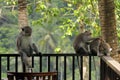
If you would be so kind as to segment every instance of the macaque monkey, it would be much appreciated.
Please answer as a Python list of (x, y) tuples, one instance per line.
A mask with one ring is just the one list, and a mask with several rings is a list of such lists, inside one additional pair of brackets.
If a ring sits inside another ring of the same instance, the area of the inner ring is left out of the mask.
[[(86, 54), (84, 55), (89, 55), (90, 51), (89, 46), (90, 41), (94, 39), (94, 38), (91, 37), (91, 32), (89, 31), (85, 31), (85, 32), (78, 34), (75, 39), (73, 43), (73, 47), (76, 53), (79, 54), (84, 54), (82, 55)], [(81, 64), (82, 65), (80, 61), (81, 61), (81, 59), (78, 55), (77, 57), (79, 70), (79, 75), (81, 72), (81, 66), (82, 68)], [(80, 76), (81, 76), (81, 75), (80, 74)]]
[(83, 33), (81, 33), (77, 36), (76, 37), (73, 43), (73, 46), (76, 53), (83, 54), (89, 54), (88, 44), (91, 40), (95, 39), (91, 37), (91, 32), (90, 31), (86, 31)]
[(33, 43), (32, 42), (31, 33), (32, 35), (32, 29), (28, 26), (24, 26), (26, 27), (23, 27), (20, 33), (17, 38), (17, 49), (21, 57), (22, 63), (23, 64), (25, 65), (27, 73), (29, 69), (30, 70), (32, 71), (32, 61), (30, 61), (31, 56), (33, 55), (33, 50), (36, 54), (40, 54), (35, 44)]
[(101, 38), (97, 38), (93, 40), (90, 44), (90, 49), (92, 54), (100, 56), (106, 55), (110, 55), (110, 53), (112, 49), (111, 49), (109, 44), (103, 39), (100, 37)]

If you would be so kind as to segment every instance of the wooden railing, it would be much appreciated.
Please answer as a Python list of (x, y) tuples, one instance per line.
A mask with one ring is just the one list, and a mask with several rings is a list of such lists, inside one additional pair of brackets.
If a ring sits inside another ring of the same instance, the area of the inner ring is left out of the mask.
[(27, 80), (25, 79), (30, 80), (57, 80), (57, 72), (46, 72), (34, 73), (36, 72), (32, 73), (28, 73), (24, 72), (26, 73), (22, 72), (7, 72), (7, 74), (8, 80)]
[[(37, 55), (33, 55), (32, 60), (32, 66), (33, 66), (35, 70), (37, 66), (37, 72), (57, 72), (58, 74), (58, 80), (68, 80), (69, 76), (67, 75), (70, 75), (71, 79), (72, 80), (84, 80), (83, 73), (84, 73), (83, 66), (83, 60), (84, 56), (83, 55), (68, 53), (70, 54), (49, 54)], [(113, 60), (112, 58), (108, 57), (102, 57), (101, 59), (98, 57), (96, 58), (100, 59), (100, 67), (97, 67), (97, 69), (100, 69), (100, 73), (99, 75), (97, 74), (96, 76), (100, 76), (100, 78), (95, 79), (98, 80), (120, 80), (120, 64)], [(21, 67), (19, 63), (21, 62), (20, 60), (20, 56), (17, 54), (0, 54), (0, 79), (2, 79), (2, 74), (5, 73), (7, 74), (7, 71), (18, 72), (19, 72), (20, 67)], [(93, 75), (94, 69), (92, 68), (94, 63), (92, 62), (94, 62), (92, 57), (94, 56), (88, 56), (88, 68), (89, 68), (88, 70), (88, 74), (87, 74), (89, 78), (87, 79), (90, 80), (94, 80), (92, 79)], [(80, 74), (77, 73), (79, 73), (79, 70), (76, 71), (77, 68), (79, 68), (78, 65), (77, 59), (78, 55), (81, 58), (80, 63), (81, 67), (80, 68)], [(12, 69), (13, 65), (16, 68)], [(4, 67), (2, 66), (5, 65), (6, 63), (6, 67)], [(5, 64), (3, 62), (4, 59), (5, 63)], [(78, 75), (80, 76), (78, 78), (77, 74)], [(12, 64), (13, 62), (14, 60), (14, 64)], [(70, 66), (69, 68), (67, 67)], [(68, 72), (69, 69), (69, 74)]]
[(119, 63), (112, 58), (110, 57), (105, 56), (101, 58), (101, 62), (100, 73), (100, 77), (101, 75), (100, 80), (120, 80), (120, 63)]

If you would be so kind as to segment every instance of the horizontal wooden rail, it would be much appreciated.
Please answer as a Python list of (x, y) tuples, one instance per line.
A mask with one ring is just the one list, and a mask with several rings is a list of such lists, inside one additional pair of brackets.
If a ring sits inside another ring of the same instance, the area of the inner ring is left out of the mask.
[(100, 69), (101, 75), (100, 74), (101, 78), (100, 80), (120, 80), (120, 63), (119, 63), (112, 58), (107, 56), (105, 56), (101, 58), (101, 71)]
[(23, 79), (27, 78), (27, 80), (34, 80), (32, 79), (38, 80), (42, 80), (40, 79), (45, 80), (57, 80), (57, 72), (43, 72), (35, 73), (31, 73), (17, 72), (7, 72), (7, 74), (8, 80), (25, 80)]

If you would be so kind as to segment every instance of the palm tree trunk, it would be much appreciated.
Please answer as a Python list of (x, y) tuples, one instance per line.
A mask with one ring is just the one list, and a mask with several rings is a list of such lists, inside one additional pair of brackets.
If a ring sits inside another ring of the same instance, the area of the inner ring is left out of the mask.
[(28, 25), (28, 21), (27, 12), (26, 5), (27, 7), (27, 1), (25, 0), (18, 0), (18, 24), (20, 28)]
[[(27, 11), (26, 7), (27, 5), (27, 1), (25, 0), (18, 0), (18, 22), (19, 28), (21, 28), (25, 26), (28, 26), (28, 22)], [(23, 72), (26, 72), (26, 68), (24, 63), (22, 63), (22, 66)]]
[(117, 53), (116, 51), (118, 48), (118, 40), (116, 28), (116, 22), (115, 11), (115, 7), (114, 0), (98, 0), (99, 12), (100, 22), (102, 35), (105, 40), (109, 43), (112, 48), (112, 53), (113, 55)]

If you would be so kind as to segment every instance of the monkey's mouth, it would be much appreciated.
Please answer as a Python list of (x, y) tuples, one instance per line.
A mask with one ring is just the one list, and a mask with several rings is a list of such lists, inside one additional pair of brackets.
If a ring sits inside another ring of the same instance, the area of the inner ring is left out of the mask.
[(109, 50), (111, 53), (112, 49), (112, 48), (110, 48)]
[(31, 34), (26, 34), (26, 36), (31, 36)]

